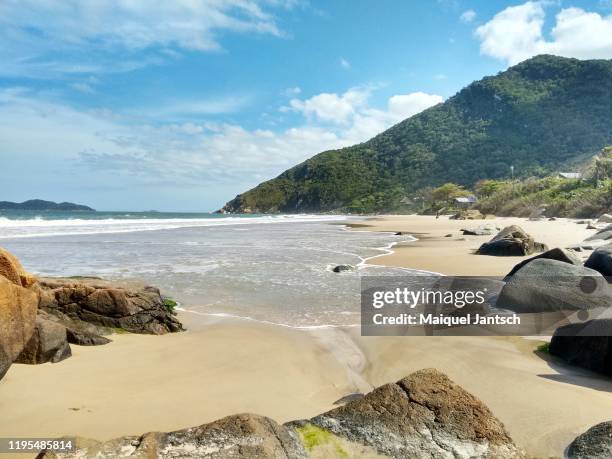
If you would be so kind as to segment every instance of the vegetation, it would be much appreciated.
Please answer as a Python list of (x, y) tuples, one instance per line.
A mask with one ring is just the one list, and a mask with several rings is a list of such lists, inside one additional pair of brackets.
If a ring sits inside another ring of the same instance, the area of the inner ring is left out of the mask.
[(308, 424), (297, 428), (299, 434), (303, 445), (310, 452), (317, 447), (322, 446), (327, 446), (332, 448), (335, 454), (335, 457), (348, 457), (348, 453), (343, 449), (341, 444), (334, 434), (326, 430), (312, 424)]
[(544, 353), (548, 354), (549, 352), (550, 343), (546, 342), (537, 346), (536, 351), (537, 352)]
[(163, 304), (169, 312), (174, 313), (175, 310), (178, 305), (179, 304), (175, 301), (169, 298), (164, 298), (163, 300)]
[[(612, 143), (612, 60), (583, 61), (552, 56), (537, 56), (496, 75), (473, 83), (445, 102), (403, 121), (367, 142), (343, 149), (324, 152), (286, 171), (275, 179), (263, 183), (226, 204), (224, 210), (234, 212), (269, 212), (336, 211), (367, 213), (403, 210), (402, 198), (429, 187), (436, 187), (451, 182), (460, 186), (480, 189), (482, 195), (498, 193), (498, 189), (515, 171), (518, 177), (543, 177), (561, 168), (571, 168), (581, 163), (603, 147)], [(589, 196), (583, 199), (597, 201), (599, 197)]]
[(595, 217), (612, 209), (612, 147), (605, 147), (586, 168), (582, 179), (569, 179), (552, 176), (541, 178), (530, 178), (520, 181), (488, 181), (485, 192), (480, 191), (480, 200), (474, 207), (484, 213), (490, 213), (502, 216), (516, 216), (527, 217), (539, 209), (543, 209), (545, 216), (585, 218)]

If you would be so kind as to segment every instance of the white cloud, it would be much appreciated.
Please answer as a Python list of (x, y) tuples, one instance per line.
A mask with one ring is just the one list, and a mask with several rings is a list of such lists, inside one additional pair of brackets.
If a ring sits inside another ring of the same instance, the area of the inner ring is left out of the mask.
[(91, 94), (95, 92), (95, 91), (90, 84), (83, 82), (76, 82), (71, 85), (71, 87), (77, 91), (87, 94)]
[(337, 123), (347, 123), (355, 113), (357, 109), (363, 106), (367, 101), (369, 94), (369, 90), (365, 89), (353, 88), (340, 95), (333, 93), (322, 93), (305, 100), (293, 99), (290, 102), (290, 107), (295, 111), (301, 112), (309, 118), (316, 118), (323, 121), (327, 121)]
[(448, 79), (448, 76), (445, 74), (440, 73), (433, 76), (434, 79), (440, 81)]
[(397, 121), (410, 117), (436, 104), (443, 102), (442, 96), (429, 94), (422, 92), (415, 92), (409, 94), (392, 96), (389, 100), (388, 106), (390, 115)]
[[(19, 176), (21, 189), (36, 190), (97, 188), (107, 190), (129, 189), (132, 194), (148, 186), (170, 190), (187, 189), (197, 190), (198, 195), (209, 188), (219, 201), (271, 177), (321, 151), (344, 147), (365, 141), (401, 120), (441, 101), (442, 97), (421, 92), (391, 96), (385, 109), (371, 108), (367, 102), (371, 89), (353, 88), (340, 95), (331, 93), (320, 94), (304, 100), (293, 99), (292, 110), (305, 116), (292, 127), (276, 131), (261, 129), (250, 130), (238, 125), (226, 123), (171, 122), (150, 124), (142, 121), (142, 116), (114, 113), (107, 110), (78, 110), (40, 93), (21, 88), (0, 90), (0, 170), (0, 181), (10, 184)], [(159, 111), (173, 113), (176, 107), (170, 106)]]
[(554, 25), (550, 33), (551, 41), (545, 38), (543, 29), (546, 17), (545, 2), (530, 2), (507, 8), (495, 15), (490, 21), (476, 29), (476, 35), (481, 41), (480, 49), (482, 54), (505, 60), (510, 66), (537, 54), (549, 54), (586, 59), (593, 58), (612, 58), (612, 15), (606, 16), (574, 7), (561, 9), (556, 16)]
[(282, 93), (283, 95), (287, 97), (291, 97), (299, 95), (302, 91), (300, 87), (289, 87), (291, 88), (286, 88)]
[(471, 9), (464, 11), (460, 16), (460, 21), (464, 23), (469, 23), (473, 22), (477, 15), (477, 13), (472, 9)]
[(340, 64), (342, 68), (347, 69), (347, 70), (351, 68), (351, 65), (349, 61), (342, 57), (340, 59)]
[[(208, 52), (222, 49), (219, 39), (222, 32), (265, 34), (282, 37), (284, 32), (278, 29), (272, 8), (289, 8), (295, 4), (294, 0), (178, 0), (157, 2), (153, 8), (149, 0), (61, 0), (1, 0), (0, 7), (0, 58), (3, 62), (0, 72), (5, 75), (21, 75), (44, 77), (49, 68), (53, 73), (73, 73), (77, 72), (129, 70), (177, 56), (176, 50)], [(135, 51), (155, 50), (160, 56), (148, 56), (137, 59), (129, 58)], [(114, 66), (105, 65), (112, 61)]]

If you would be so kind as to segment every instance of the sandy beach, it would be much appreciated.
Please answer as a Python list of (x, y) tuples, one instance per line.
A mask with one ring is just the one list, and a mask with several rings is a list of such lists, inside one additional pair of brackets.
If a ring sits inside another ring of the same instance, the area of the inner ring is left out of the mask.
[[(160, 336), (114, 335), (112, 344), (95, 347), (73, 346), (73, 357), (59, 363), (39, 366), (14, 365), (0, 384), (0, 436), (51, 436), (74, 435), (103, 439), (152, 431), (166, 431), (202, 424), (234, 413), (251, 412), (269, 416), (281, 422), (314, 416), (333, 407), (333, 402), (346, 395), (397, 380), (418, 369), (436, 367), (485, 402), (507, 428), (515, 441), (531, 455), (539, 457), (560, 456), (571, 440), (592, 425), (608, 419), (612, 410), (612, 381), (561, 364), (534, 353), (539, 341), (517, 338), (459, 337), (361, 337), (359, 328), (304, 330), (256, 324), (248, 321), (218, 320), (212, 322), (190, 313), (180, 313), (189, 332)], [(470, 253), (491, 236), (459, 236), (459, 228), (479, 226), (480, 221), (452, 221), (442, 217), (393, 216), (372, 218), (357, 230), (412, 232), (420, 240), (396, 246), (396, 253), (374, 259), (370, 262), (454, 274), (503, 275), (521, 259), (475, 256)], [(515, 223), (551, 247), (568, 245), (581, 241), (593, 231), (571, 221), (535, 222), (507, 218), (485, 221), (501, 227)]]
[(575, 220), (561, 219), (554, 221), (532, 221), (522, 218), (505, 218), (501, 217), (489, 220), (451, 220), (446, 216), (442, 216), (438, 219), (432, 216), (408, 215), (410, 216), (385, 216), (373, 218), (357, 223), (356, 230), (402, 232), (414, 235), (419, 241), (400, 243), (393, 248), (395, 253), (377, 258), (372, 263), (390, 266), (407, 267), (451, 275), (503, 276), (525, 257), (511, 257), (473, 256), (473, 252), (483, 243), (490, 240), (492, 236), (463, 236), (460, 230), (464, 228), (475, 228), (483, 224), (492, 225), (501, 228), (511, 225), (518, 225), (534, 237), (536, 241), (543, 242), (551, 248), (558, 247), (566, 247), (580, 242), (597, 231), (586, 229), (587, 224), (577, 224)]

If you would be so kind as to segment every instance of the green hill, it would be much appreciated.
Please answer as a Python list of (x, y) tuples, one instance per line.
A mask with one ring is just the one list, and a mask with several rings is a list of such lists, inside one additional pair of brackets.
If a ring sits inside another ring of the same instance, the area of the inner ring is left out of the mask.
[(427, 186), (436, 186), (449, 181), (468, 186), (483, 178), (507, 178), (512, 164), (517, 176), (540, 176), (583, 162), (606, 145), (612, 144), (612, 60), (580, 60), (544, 55), (532, 58), (496, 75), (474, 82), (446, 101), (403, 121), (365, 143), (337, 150), (323, 152), (242, 194), (226, 204), (223, 210), (231, 212), (316, 212), (334, 211), (363, 212), (393, 211), (403, 196)]

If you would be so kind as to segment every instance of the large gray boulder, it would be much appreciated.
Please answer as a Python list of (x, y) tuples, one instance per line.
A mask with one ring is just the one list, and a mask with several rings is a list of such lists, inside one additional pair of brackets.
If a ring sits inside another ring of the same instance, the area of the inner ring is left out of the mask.
[(507, 281), (519, 270), (529, 263), (537, 259), (552, 259), (578, 266), (582, 265), (582, 260), (572, 252), (568, 250), (560, 248), (553, 248), (541, 254), (523, 261), (514, 266), (514, 267), (506, 276), (504, 280)]
[(521, 453), (512, 440), (502, 424), (481, 401), (454, 383), (444, 374), (434, 369), (425, 369), (416, 372), (398, 382), (384, 385), (358, 399), (306, 421), (293, 422), (289, 425), (299, 430), (313, 426), (346, 441), (369, 446), (383, 456), (395, 458), (443, 458), (447, 457), (480, 458), (498, 458), (521, 457)]
[(65, 359), (71, 356), (71, 350), (67, 338), (66, 328), (55, 322), (47, 320), (40, 316), (36, 316), (35, 329), (33, 334), (21, 353), (15, 361), (16, 363), (35, 364), (48, 363), (46, 362), (56, 363)]
[(606, 421), (592, 427), (582, 434), (577, 437), (570, 445), (567, 451), (567, 457), (570, 459), (608, 459), (612, 457), (612, 421)]
[(285, 427), (268, 418), (252, 414), (241, 414), (231, 416), (200, 426), (168, 433), (148, 433), (141, 436), (129, 436), (103, 442), (79, 438), (76, 442), (77, 452), (57, 454), (50, 452), (42, 453), (39, 458), (130, 458), (139, 459), (162, 458), (257, 459), (261, 458), (286, 459), (304, 459), (308, 457), (296, 434)]
[(550, 312), (587, 310), (597, 308), (608, 308), (611, 302), (610, 290), (605, 278), (597, 271), (557, 260), (549, 259), (537, 259), (530, 262), (513, 274), (500, 293), (496, 307), (522, 313)]
[(612, 224), (611, 224), (609, 225), (608, 225), (602, 229), (598, 230), (596, 233), (589, 237), (584, 240), (586, 241), (594, 241), (601, 240), (603, 241), (612, 239)]
[(603, 275), (608, 277), (612, 277), (612, 244), (610, 244), (605, 246), (597, 248), (589, 257), (586, 262), (584, 266), (599, 272)]
[(521, 228), (515, 225), (511, 225), (503, 229), (493, 238), (489, 242), (482, 244), (476, 253), (482, 255), (505, 256), (523, 256), (538, 252), (548, 250), (545, 244), (534, 241), (533, 237), (529, 235)]
[(604, 214), (600, 216), (597, 221), (599, 223), (612, 223), (612, 214)]
[(570, 364), (606, 375), (612, 376), (612, 319), (596, 319), (581, 323), (569, 324), (558, 328), (554, 333), (549, 346), (549, 352)]

